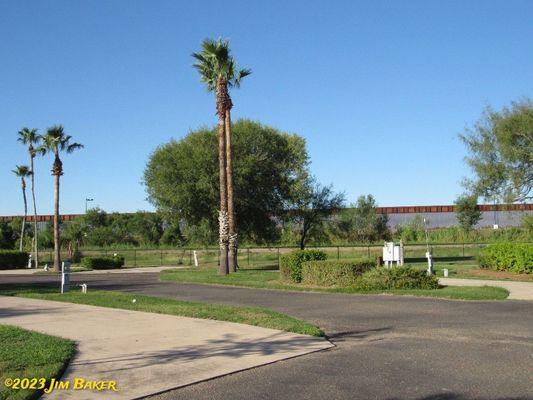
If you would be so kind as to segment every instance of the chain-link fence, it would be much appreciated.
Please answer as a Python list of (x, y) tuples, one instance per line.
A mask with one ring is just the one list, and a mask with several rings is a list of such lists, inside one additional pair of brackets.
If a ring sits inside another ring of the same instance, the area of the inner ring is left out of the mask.
[[(219, 259), (219, 250), (215, 248), (197, 248), (139, 249), (81, 249), (82, 256), (111, 256), (115, 254), (124, 257), (126, 267), (163, 266), (194, 266), (194, 251), (196, 251), (200, 266), (212, 266), (217, 264)], [(296, 247), (240, 247), (238, 251), (238, 263), (241, 268), (270, 268), (274, 269), (279, 267), (280, 257), (297, 249)], [(489, 244), (483, 243), (472, 244), (468, 243), (461, 244), (435, 243), (430, 245), (435, 262), (473, 259), (478, 256), (481, 249)], [(382, 245), (348, 245), (346, 246), (308, 246), (307, 248), (318, 249), (327, 253), (329, 259), (354, 260), (364, 258), (374, 259), (382, 255)], [(404, 255), (406, 263), (413, 262), (425, 261), (426, 244), (404, 244)], [(40, 261), (50, 264), (53, 260), (53, 250), (46, 250), (41, 252)], [(62, 251), (62, 258), (68, 260), (69, 256), (66, 251)]]

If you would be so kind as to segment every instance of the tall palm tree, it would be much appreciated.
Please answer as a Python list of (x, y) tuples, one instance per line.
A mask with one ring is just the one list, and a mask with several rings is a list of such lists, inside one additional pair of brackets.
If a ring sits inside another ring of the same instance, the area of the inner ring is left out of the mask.
[(69, 154), (78, 149), (83, 148), (83, 145), (78, 143), (71, 143), (72, 136), (65, 134), (63, 125), (55, 125), (47, 130), (47, 134), (42, 137), (42, 144), (39, 150), (44, 154), (50, 152), (54, 154), (54, 162), (51, 172), (55, 179), (54, 218), (54, 270), (59, 271), (61, 266), (60, 244), (59, 211), (60, 176), (63, 175), (63, 167), (62, 162), (59, 156), (61, 152), (65, 152)]
[(234, 205), (233, 165), (233, 156), (231, 136), (231, 122), (230, 111), (233, 105), (229, 93), (229, 88), (240, 87), (240, 83), (243, 78), (251, 74), (251, 69), (237, 69), (235, 59), (230, 55), (229, 41), (220, 39), (216, 40), (206, 39), (202, 42), (202, 48), (200, 52), (191, 54), (197, 60), (193, 66), (199, 71), (202, 80), (206, 85), (208, 90), (216, 93), (216, 106), (218, 118), (219, 164), (220, 201), (219, 222), (219, 228), (221, 253), (220, 274), (229, 274), (229, 268), (236, 272), (237, 264), (237, 230)]
[(31, 188), (34, 218), (33, 219), (34, 234), (33, 243), (34, 260), (35, 268), (38, 268), (38, 238), (37, 215), (36, 206), (35, 185), (34, 161), (36, 154), (36, 148), (40, 147), (41, 137), (37, 132), (37, 129), (32, 129), (24, 127), (18, 133), (18, 141), (27, 146), (30, 158)]
[(24, 216), (22, 222), (21, 232), (20, 239), (19, 251), (23, 251), (23, 244), (25, 229), (25, 224), (27, 216), (27, 208), (26, 187), (26, 183), (25, 179), (32, 174), (28, 166), (22, 165), (17, 165), (15, 170), (11, 170), (15, 175), (21, 179), (21, 185), (23, 197), (24, 205)]

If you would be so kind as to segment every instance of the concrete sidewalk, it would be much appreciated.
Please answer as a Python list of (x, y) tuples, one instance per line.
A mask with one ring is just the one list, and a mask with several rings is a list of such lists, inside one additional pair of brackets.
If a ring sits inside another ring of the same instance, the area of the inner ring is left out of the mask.
[(78, 345), (76, 354), (61, 381), (79, 378), (90, 380), (116, 380), (118, 392), (104, 391), (56, 390), (45, 399), (133, 399), (234, 372), (332, 347), (331, 343), (324, 339), (234, 323), (190, 318), (50, 301), (0, 296), (0, 322), (75, 340)]
[(477, 287), (484, 286), (492, 286), (506, 288), (510, 293), (507, 299), (526, 300), (533, 300), (533, 282), (506, 281), (500, 280), (487, 280), (469, 279), (447, 278), (439, 278), (439, 283), (443, 285), (452, 286), (473, 286)]

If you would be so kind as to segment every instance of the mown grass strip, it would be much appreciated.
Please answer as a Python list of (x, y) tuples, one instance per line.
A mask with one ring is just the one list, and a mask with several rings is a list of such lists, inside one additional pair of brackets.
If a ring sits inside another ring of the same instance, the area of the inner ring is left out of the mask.
[(192, 302), (127, 293), (95, 290), (89, 290), (88, 294), (83, 294), (78, 291), (73, 291), (63, 294), (58, 293), (58, 289), (38, 287), (27, 285), (0, 285), (0, 295), (14, 296), (38, 299), (59, 301), (98, 306), (181, 316), (232, 322), (245, 324), (314, 336), (324, 336), (324, 332), (317, 327), (307, 322), (266, 308), (234, 306)]
[(412, 289), (401, 290), (363, 291), (353, 288), (323, 288), (311, 287), (299, 284), (289, 284), (280, 282), (279, 271), (249, 270), (240, 270), (227, 276), (219, 275), (215, 269), (186, 269), (184, 270), (170, 270), (162, 271), (160, 275), (161, 280), (186, 283), (226, 285), (243, 287), (286, 290), (357, 294), (385, 294), (404, 295), (467, 300), (502, 300), (508, 298), (509, 292), (503, 288), (487, 286), (479, 287), (455, 286), (447, 286), (432, 290)]
[[(70, 340), (43, 334), (7, 325), (0, 325), (0, 399), (18, 400), (37, 399), (42, 393), (42, 389), (20, 389), (16, 390), (5, 386), (6, 379), (25, 378), (45, 378), (47, 383), (53, 378), (57, 378), (61, 375), (75, 351), (75, 343)], [(34, 386), (43, 386), (37, 382)]]

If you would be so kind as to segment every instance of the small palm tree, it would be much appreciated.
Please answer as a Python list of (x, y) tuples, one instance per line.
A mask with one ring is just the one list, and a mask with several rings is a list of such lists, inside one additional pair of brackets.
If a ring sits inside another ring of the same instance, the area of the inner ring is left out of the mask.
[(21, 183), (24, 205), (24, 216), (22, 222), (21, 232), (20, 239), (19, 251), (23, 251), (23, 244), (25, 229), (25, 224), (27, 216), (27, 208), (26, 187), (26, 183), (25, 179), (31, 175), (31, 172), (28, 166), (22, 165), (17, 165), (15, 170), (11, 170), (15, 175), (21, 179)]
[(234, 206), (233, 163), (231, 132), (231, 117), (230, 112), (233, 105), (229, 93), (229, 88), (239, 87), (242, 79), (252, 73), (250, 69), (237, 69), (235, 59), (230, 55), (229, 41), (220, 39), (216, 40), (206, 39), (202, 42), (202, 48), (200, 52), (191, 54), (197, 60), (193, 66), (199, 71), (202, 80), (206, 85), (208, 90), (216, 93), (216, 107), (219, 120), (218, 124), (220, 191), (219, 229), (221, 253), (220, 274), (228, 274), (230, 266), (234, 272), (237, 268), (237, 230)]
[(42, 138), (42, 146), (37, 150), (44, 154), (49, 153), (54, 153), (54, 162), (51, 172), (55, 179), (54, 223), (54, 270), (59, 271), (61, 266), (59, 218), (59, 202), (60, 176), (63, 175), (63, 167), (62, 162), (59, 156), (61, 152), (65, 152), (69, 154), (78, 149), (83, 148), (83, 145), (78, 143), (71, 143), (72, 136), (65, 134), (63, 125), (57, 125), (48, 129), (46, 134)]
[(34, 217), (33, 222), (34, 231), (33, 246), (35, 268), (37, 268), (39, 259), (38, 252), (38, 236), (37, 213), (36, 207), (35, 184), (34, 161), (36, 154), (36, 148), (39, 148), (41, 140), (41, 136), (37, 133), (37, 129), (32, 129), (24, 127), (18, 133), (18, 141), (27, 146), (29, 154), (30, 160), (31, 189), (32, 196), (33, 210)]

